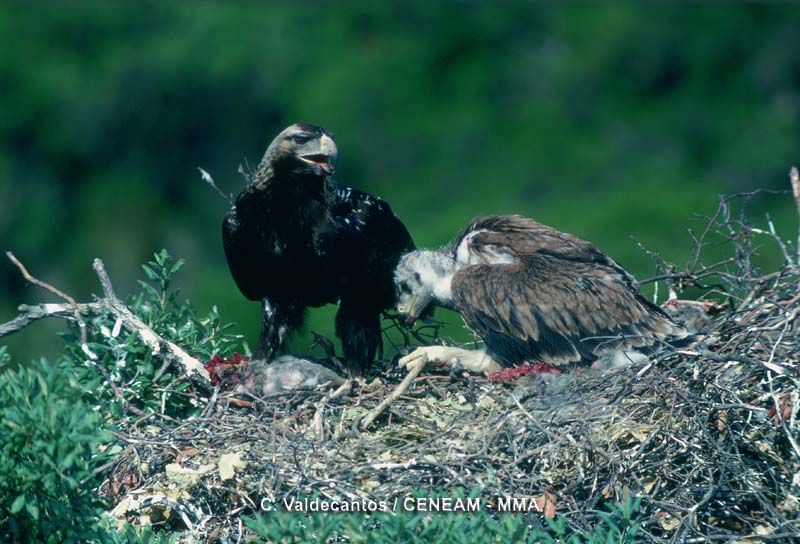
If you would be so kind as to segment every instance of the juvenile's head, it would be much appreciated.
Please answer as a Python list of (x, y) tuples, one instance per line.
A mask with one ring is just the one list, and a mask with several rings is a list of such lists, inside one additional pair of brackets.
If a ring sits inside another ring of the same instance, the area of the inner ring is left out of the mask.
[(396, 308), (401, 318), (405, 323), (410, 325), (417, 319), (432, 305), (436, 304), (447, 307), (451, 304), (450, 283), (456, 270), (456, 262), (450, 255), (436, 251), (424, 250), (417, 250), (404, 255), (399, 262), (394, 275), (396, 294)]
[(308, 124), (298, 123), (289, 126), (276, 136), (267, 149), (259, 169), (272, 174), (291, 174), (324, 176), (331, 175), (334, 171), (338, 152), (334, 139), (333, 134), (317, 126)]

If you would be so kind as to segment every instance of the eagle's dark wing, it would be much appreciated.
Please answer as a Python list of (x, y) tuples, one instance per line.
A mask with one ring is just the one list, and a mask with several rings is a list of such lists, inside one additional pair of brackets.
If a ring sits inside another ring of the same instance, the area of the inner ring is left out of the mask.
[(251, 300), (259, 300), (263, 297), (262, 286), (258, 280), (258, 270), (253, 264), (253, 249), (258, 241), (253, 238), (254, 231), (250, 229), (243, 229), (241, 225), (236, 207), (232, 207), (226, 215), (223, 221), (222, 227), (223, 247), (230, 270), (236, 284), (245, 297)]
[[(276, 266), (276, 260), (283, 250), (283, 242), (279, 240), (276, 232), (270, 228), (267, 219), (270, 215), (271, 206), (265, 193), (250, 185), (238, 196), (236, 203), (228, 212), (223, 221), (222, 228), (223, 248), (233, 279), (245, 297), (251, 300), (259, 300), (269, 294), (268, 289), (281, 280), (277, 276), (282, 267)], [(264, 276), (272, 274), (272, 281), (266, 281)]]
[(384, 247), (393, 248), (398, 247), (409, 251), (414, 249), (413, 241), (407, 229), (392, 211), (388, 203), (381, 199), (365, 192), (342, 185), (329, 178), (326, 185), (326, 200), (331, 213), (332, 219), (340, 228), (349, 230), (373, 241), (381, 243)]
[[(338, 274), (340, 268), (347, 271), (338, 279), (347, 286), (360, 290), (365, 288), (364, 280), (369, 279), (368, 285), (375, 285), (381, 292), (379, 298), (384, 300), (372, 300), (384, 307), (393, 305), (393, 272), (401, 256), (415, 248), (413, 241), (407, 229), (384, 200), (364, 192), (344, 186), (330, 178), (326, 182), (326, 207), (329, 213), (317, 233), (314, 242), (317, 252), (329, 266), (328, 272)], [(368, 297), (375, 298), (377, 293), (365, 293)]]
[(394, 305), (395, 297), (393, 274), (401, 255), (415, 248), (410, 235), (401, 221), (395, 216), (386, 202), (367, 193), (343, 186), (328, 177), (325, 192), (325, 212), (314, 233), (313, 245), (322, 265), (323, 274), (336, 286), (339, 305), (335, 321), (337, 334), (342, 340), (342, 346), (350, 371), (360, 375), (382, 347), (380, 321), (381, 311)]
[(628, 284), (626, 277), (613, 268), (590, 263), (566, 261), (546, 255), (530, 255), (513, 264), (465, 266), (454, 275), (451, 286), (454, 304), (467, 325), (483, 339), (490, 354), (502, 364), (508, 365), (531, 361), (557, 365), (580, 361), (590, 361), (607, 352), (650, 345), (680, 330), (662, 312)]

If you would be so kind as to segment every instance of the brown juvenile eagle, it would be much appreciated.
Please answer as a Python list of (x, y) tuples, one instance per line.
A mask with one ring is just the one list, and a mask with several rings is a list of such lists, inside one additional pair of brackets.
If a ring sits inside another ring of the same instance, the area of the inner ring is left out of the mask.
[(337, 302), (339, 307), (335, 322), (337, 335), (341, 338), (346, 362), (352, 374), (361, 374), (374, 358), (381, 345), (380, 315), (383, 310), (392, 307), (395, 301), (392, 275), (401, 255), (415, 248), (409, 233), (384, 200), (345, 186), (332, 179), (338, 152), (333, 135), (318, 126), (295, 123), (282, 131), (270, 144), (251, 182), (238, 196), (223, 221), (222, 230), (224, 250), (232, 276), (247, 299), (262, 301), (261, 331), (255, 358), (271, 360), (288, 335), (302, 324), (306, 308)]
[(433, 304), (457, 310), (467, 326), (483, 340), (485, 349), (473, 351), (443, 346), (421, 347), (400, 360), (401, 366), (423, 365), (430, 361), (457, 363), (471, 371), (491, 373), (516, 364), (535, 362), (558, 367), (574, 363), (593, 363), (599, 359), (620, 356), (637, 358), (660, 342), (685, 338), (688, 333), (642, 295), (635, 280), (629, 273), (589, 242), (518, 215), (481, 217), (473, 220), (450, 245), (435, 251), (416, 250), (402, 257), (395, 272), (399, 312), (410, 324)]

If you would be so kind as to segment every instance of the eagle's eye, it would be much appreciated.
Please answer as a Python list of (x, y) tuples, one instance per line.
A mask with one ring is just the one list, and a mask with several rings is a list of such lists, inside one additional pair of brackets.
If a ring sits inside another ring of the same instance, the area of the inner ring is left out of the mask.
[(421, 277), (419, 273), (418, 272), (414, 272), (414, 277), (415, 281), (420, 282), (421, 282)]
[(298, 135), (293, 135), (291, 138), (295, 143), (301, 145), (306, 143), (312, 139), (312, 136), (311, 136), (307, 134), (296, 134)]
[(406, 282), (401, 282), (398, 287), (401, 293), (405, 294), (409, 294), (411, 293), (411, 289), (408, 283)]

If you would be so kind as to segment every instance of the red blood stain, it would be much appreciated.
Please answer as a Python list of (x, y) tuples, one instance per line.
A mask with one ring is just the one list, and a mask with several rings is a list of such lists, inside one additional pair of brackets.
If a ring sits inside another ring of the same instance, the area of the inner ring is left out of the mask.
[(559, 375), (563, 374), (560, 370), (552, 366), (541, 363), (529, 363), (522, 365), (516, 366), (494, 373), (488, 376), (491, 381), (498, 383), (512, 383), (518, 378), (532, 374), (544, 374)]
[(212, 385), (216, 386), (220, 385), (221, 381), (217, 370), (230, 367), (237, 366), (244, 363), (250, 363), (249, 359), (242, 356), (237, 352), (233, 355), (231, 359), (224, 359), (221, 355), (216, 355), (208, 362), (204, 366), (207, 371), (208, 371), (210, 379)]

